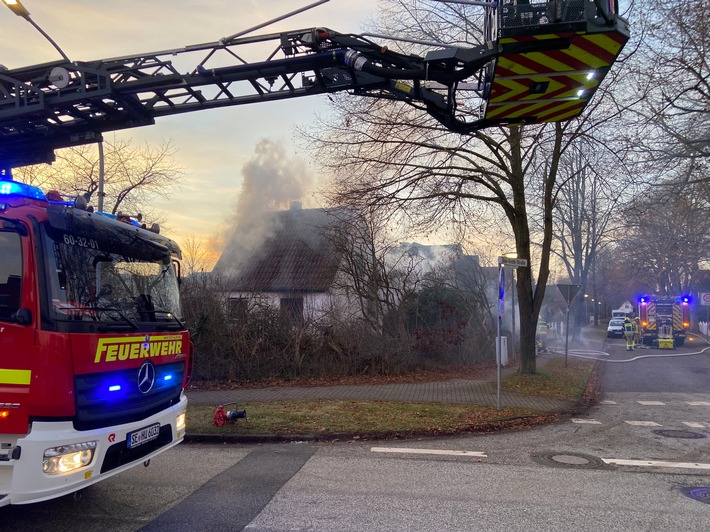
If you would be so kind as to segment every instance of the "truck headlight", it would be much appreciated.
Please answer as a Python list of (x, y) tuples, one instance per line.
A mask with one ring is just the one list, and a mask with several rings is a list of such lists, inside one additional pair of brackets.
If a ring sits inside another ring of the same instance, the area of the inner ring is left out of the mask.
[(187, 413), (183, 412), (179, 414), (178, 414), (176, 418), (176, 427), (177, 431), (180, 431), (185, 429), (186, 423), (186, 414)]
[(45, 450), (43, 460), (43, 470), (45, 474), (52, 475), (57, 475), (67, 473), (88, 465), (92, 462), (96, 446), (98, 441), (91, 441), (66, 445), (50, 448)]

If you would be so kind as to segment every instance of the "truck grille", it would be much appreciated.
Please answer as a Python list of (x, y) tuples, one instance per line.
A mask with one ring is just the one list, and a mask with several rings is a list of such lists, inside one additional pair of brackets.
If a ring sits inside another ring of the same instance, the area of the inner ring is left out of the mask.
[(142, 394), (138, 388), (138, 376), (139, 368), (94, 374), (78, 375), (74, 378), (76, 399), (76, 416), (74, 423), (76, 430), (88, 430), (132, 422), (140, 421), (166, 408), (179, 402), (185, 367), (184, 361), (169, 364), (155, 365), (155, 383), (148, 393)]

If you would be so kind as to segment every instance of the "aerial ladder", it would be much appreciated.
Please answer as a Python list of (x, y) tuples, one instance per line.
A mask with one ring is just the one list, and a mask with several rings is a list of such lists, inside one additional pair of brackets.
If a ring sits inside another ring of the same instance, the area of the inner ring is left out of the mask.
[[(617, 14), (617, 0), (556, 0), (531, 4), (517, 0), (472, 2), (483, 7), (486, 21), (482, 44), (469, 47), (442, 45), (422, 56), (394, 52), (365, 35), (339, 33), (323, 27), (259, 35), (243, 35), (164, 51), (91, 61), (57, 61), (21, 68), (0, 70), (0, 180), (11, 168), (53, 161), (56, 149), (101, 141), (105, 132), (154, 124), (157, 118), (194, 111), (343, 91), (356, 95), (401, 101), (427, 112), (453, 133), (469, 134), (484, 128), (509, 124), (532, 124), (568, 120), (580, 115), (629, 39), (629, 24)], [(272, 52), (259, 62), (245, 61), (245, 49), (268, 45)]]

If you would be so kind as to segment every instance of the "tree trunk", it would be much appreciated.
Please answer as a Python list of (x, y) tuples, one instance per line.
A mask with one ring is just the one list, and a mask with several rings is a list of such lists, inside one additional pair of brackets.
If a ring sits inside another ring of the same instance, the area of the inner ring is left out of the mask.
[(516, 250), (518, 257), (528, 260), (528, 266), (518, 270), (518, 292), (520, 309), (521, 353), (520, 374), (536, 374), (536, 349), (535, 342), (538, 319), (544, 297), (549, 274), (549, 259), (552, 240), (553, 219), (552, 214), (554, 203), (553, 194), (559, 163), (563, 133), (562, 128), (558, 122), (555, 126), (555, 141), (549, 163), (545, 165), (542, 194), (543, 198), (543, 238), (541, 244), (540, 262), (535, 285), (532, 274), (531, 263), (531, 246), (530, 227), (528, 217), (525, 181), (526, 175), (523, 165), (522, 148), (522, 127), (512, 125), (509, 129), (510, 161), (510, 177), (513, 200), (512, 209), (504, 207), (516, 239)]
[(521, 288), (530, 287), (530, 267), (518, 270), (518, 293), (520, 300), (519, 306), (520, 312), (520, 347), (521, 357), (519, 370), (521, 374), (536, 374), (536, 344), (535, 346), (537, 323), (537, 313), (533, 313), (533, 303), (531, 295), (531, 290), (523, 290), (527, 297), (523, 298), (521, 295)]

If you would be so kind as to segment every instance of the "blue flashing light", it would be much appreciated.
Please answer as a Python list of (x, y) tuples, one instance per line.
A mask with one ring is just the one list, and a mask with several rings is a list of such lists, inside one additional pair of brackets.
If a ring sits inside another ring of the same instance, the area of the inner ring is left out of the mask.
[(121, 389), (121, 385), (111, 385), (113, 386), (109, 386), (109, 388), (108, 388), (110, 392), (114, 392), (122, 390)]
[(172, 374), (167, 374), (162, 378), (166, 381), (172, 380)]
[(639, 300), (641, 304), (646, 304), (647, 300), (646, 302), (646, 297), (640, 297)]
[(691, 301), (691, 300), (690, 296), (686, 295), (682, 296), (681, 297), (681, 303), (685, 305), (689, 304)]
[(11, 195), (24, 197), (38, 200), (47, 201), (46, 196), (39, 188), (29, 185), (10, 180), (6, 181), (0, 179), (0, 196), (11, 196)]

